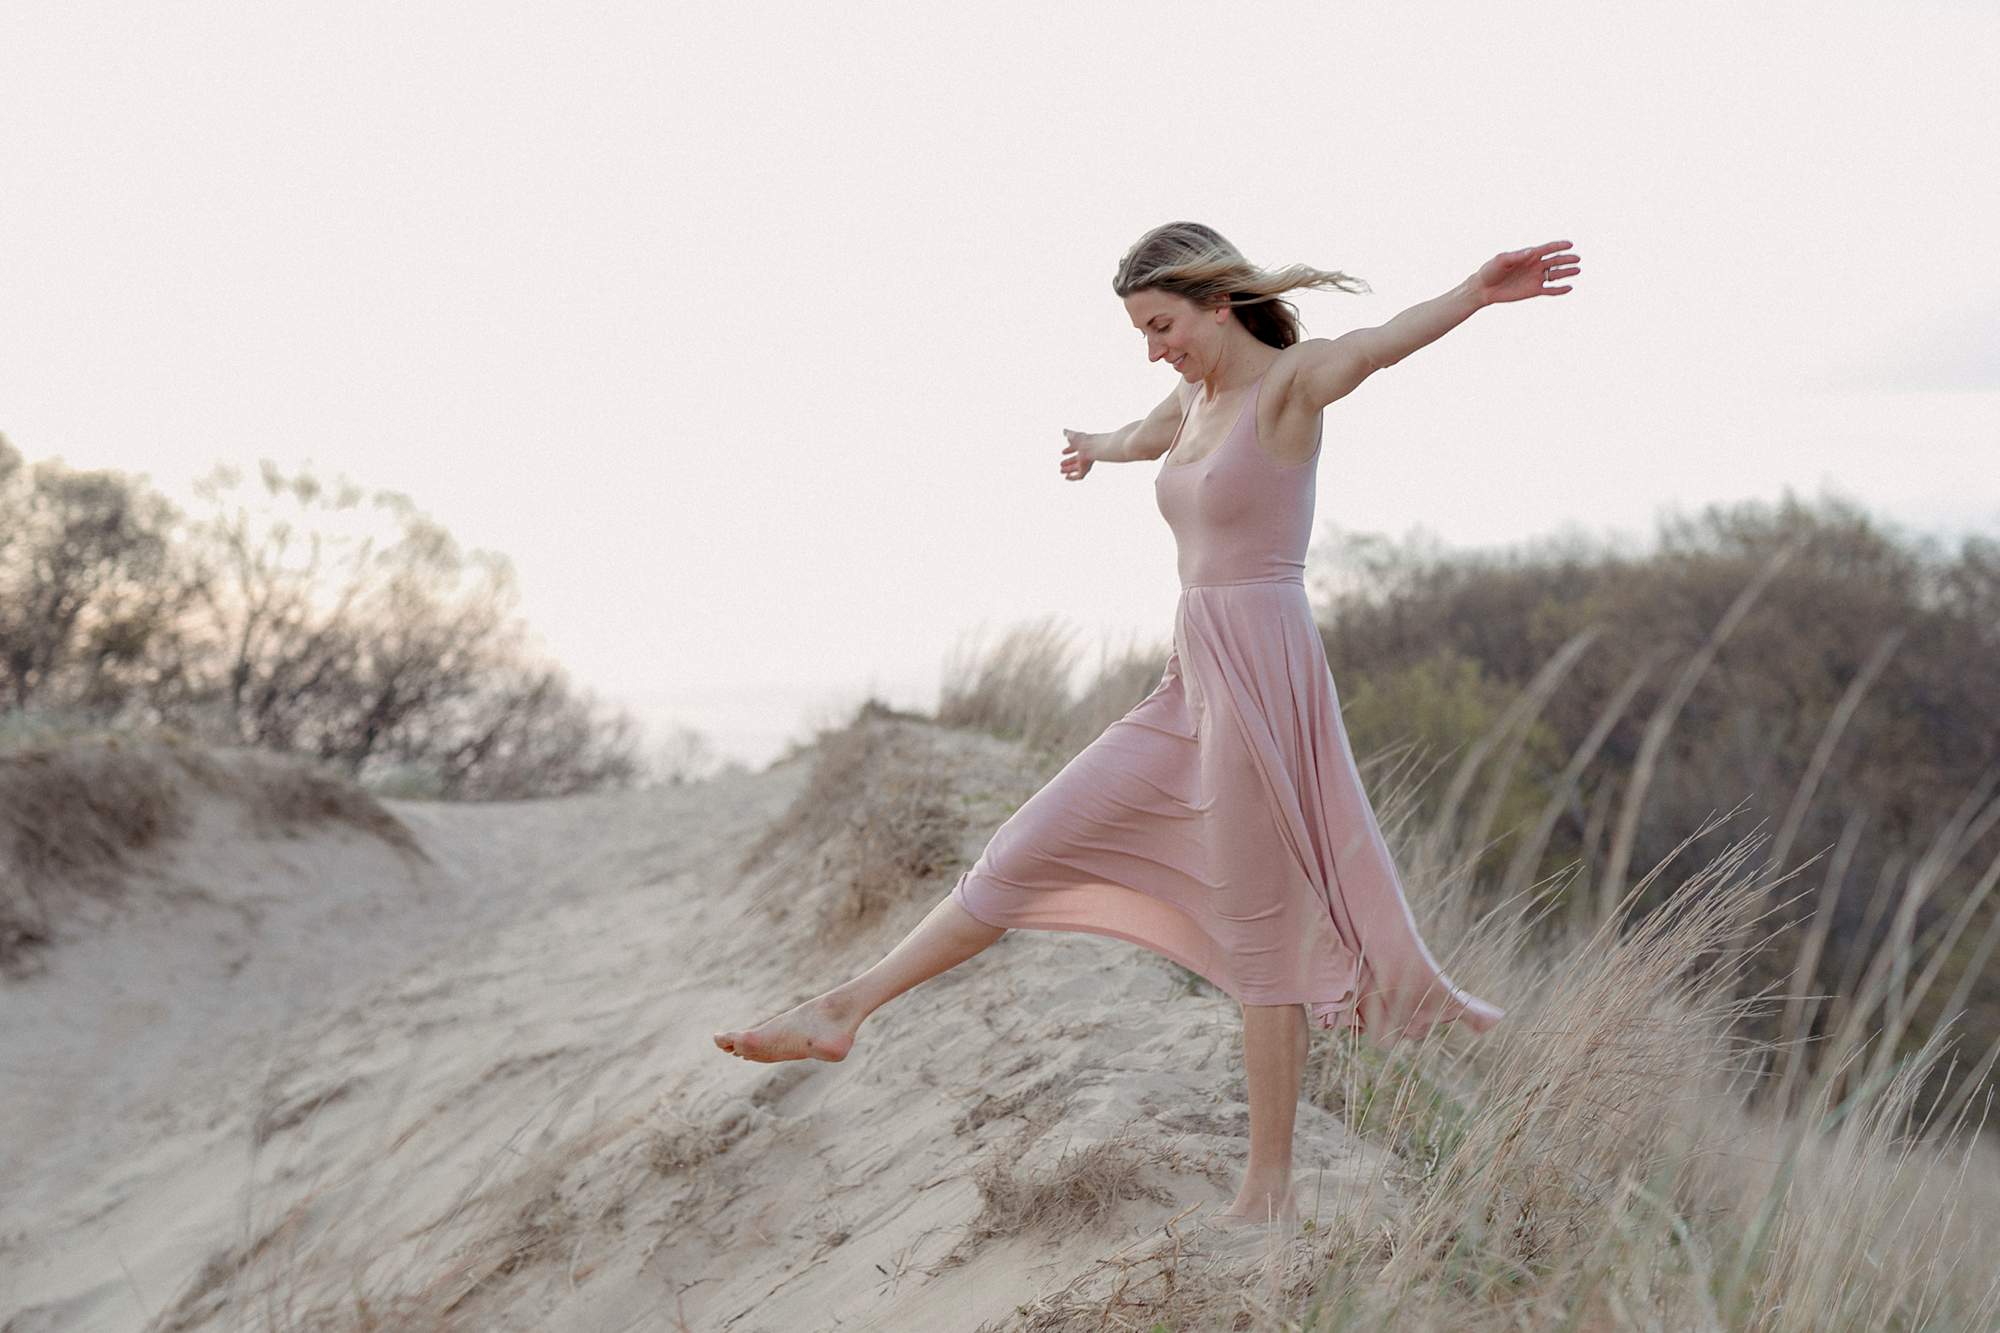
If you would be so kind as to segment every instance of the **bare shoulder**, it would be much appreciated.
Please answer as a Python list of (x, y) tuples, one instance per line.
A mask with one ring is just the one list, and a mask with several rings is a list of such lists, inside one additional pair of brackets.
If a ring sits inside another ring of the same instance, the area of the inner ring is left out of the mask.
[(1288, 411), (1313, 415), (1346, 396), (1384, 364), (1378, 328), (1351, 329), (1337, 338), (1309, 338), (1283, 350), (1280, 357), (1289, 359), (1284, 388)]
[(1304, 462), (1318, 446), (1322, 412), (1312, 400), (1306, 382), (1313, 354), (1304, 342), (1282, 349), (1266, 371), (1259, 409), (1259, 435), (1265, 451), (1284, 464)]

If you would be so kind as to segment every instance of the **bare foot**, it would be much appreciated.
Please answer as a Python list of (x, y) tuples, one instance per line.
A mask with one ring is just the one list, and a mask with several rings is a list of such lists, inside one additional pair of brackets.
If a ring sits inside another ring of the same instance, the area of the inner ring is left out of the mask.
[(1229, 1207), (1210, 1214), (1215, 1225), (1223, 1229), (1260, 1227), (1274, 1220), (1288, 1233), (1296, 1228), (1299, 1222), (1294, 1195), (1288, 1192), (1280, 1201), (1267, 1194), (1259, 1197), (1254, 1204), (1240, 1195)]
[(811, 1058), (835, 1062), (845, 1059), (854, 1041), (854, 1028), (848, 1024), (848, 1014), (822, 996), (802, 1003), (751, 1029), (715, 1033), (712, 1038), (720, 1049), (751, 1061), (774, 1062)]

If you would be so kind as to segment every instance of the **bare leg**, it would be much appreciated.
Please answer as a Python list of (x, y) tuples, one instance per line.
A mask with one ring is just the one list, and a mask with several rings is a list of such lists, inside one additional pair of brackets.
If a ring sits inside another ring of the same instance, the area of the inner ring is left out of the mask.
[(862, 1022), (886, 1001), (978, 954), (1006, 933), (1004, 928), (988, 926), (970, 915), (947, 895), (882, 959), (860, 975), (751, 1029), (715, 1033), (712, 1038), (720, 1049), (752, 1061), (770, 1062), (807, 1058), (835, 1061), (844, 1059)]
[(1254, 1222), (1281, 1220), (1288, 1226), (1297, 1219), (1292, 1186), (1292, 1152), (1296, 1111), (1309, 1045), (1306, 1010), (1302, 1003), (1270, 1006), (1243, 1005), (1245, 1054), (1250, 1113), (1250, 1151), (1243, 1188), (1224, 1215)]

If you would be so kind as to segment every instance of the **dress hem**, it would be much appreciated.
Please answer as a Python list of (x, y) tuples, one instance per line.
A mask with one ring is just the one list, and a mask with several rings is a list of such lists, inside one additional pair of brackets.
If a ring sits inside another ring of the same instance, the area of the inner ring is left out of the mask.
[(1360, 1015), (1360, 996), (1352, 983), (1336, 999), (1320, 1000), (1307, 996), (1296, 999), (1261, 1001), (1246, 1000), (1235, 986), (1220, 979), (1183, 952), (1164, 946), (1155, 940), (1099, 922), (1041, 920), (1033, 925), (1016, 926), (987, 919), (970, 905), (963, 890), (972, 873), (967, 870), (954, 885), (949, 896), (974, 919), (990, 927), (1005, 930), (1037, 930), (1089, 934), (1122, 940), (1173, 962), (1205, 980), (1240, 1005), (1259, 1007), (1303, 1006), (1307, 1011), (1308, 1028), (1324, 1031), (1354, 1031), (1380, 1046), (1425, 1036), (1432, 1028), (1462, 1021), (1480, 1033), (1495, 1025), (1506, 1011), (1472, 996), (1453, 1003), (1451, 1012), (1431, 1018), (1410, 1020), (1398, 1027), (1371, 1031)]

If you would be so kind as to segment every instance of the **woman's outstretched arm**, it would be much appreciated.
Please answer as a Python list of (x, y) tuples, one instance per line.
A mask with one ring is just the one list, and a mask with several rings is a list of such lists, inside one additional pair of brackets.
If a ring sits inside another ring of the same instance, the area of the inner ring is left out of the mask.
[(1565, 252), (1570, 242), (1560, 241), (1498, 254), (1475, 273), (1444, 294), (1408, 308), (1380, 326), (1354, 330), (1335, 339), (1313, 339), (1301, 344), (1304, 359), (1296, 382), (1312, 412), (1350, 393), (1370, 374), (1437, 340), (1484, 306), (1544, 295), (1564, 295), (1571, 286), (1548, 287), (1550, 279), (1572, 276), (1580, 271), (1579, 255)]
[(1170, 445), (1181, 417), (1180, 386), (1176, 387), (1147, 417), (1110, 432), (1092, 433), (1063, 429), (1066, 440), (1061, 470), (1066, 477), (1081, 479), (1095, 462), (1121, 462), (1158, 459)]

